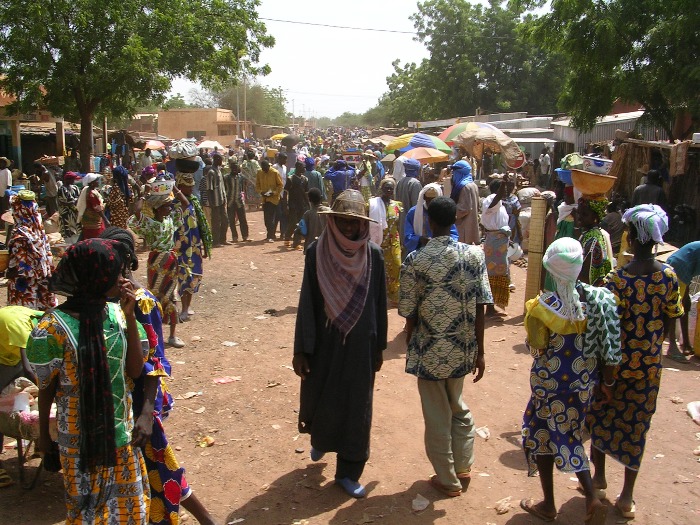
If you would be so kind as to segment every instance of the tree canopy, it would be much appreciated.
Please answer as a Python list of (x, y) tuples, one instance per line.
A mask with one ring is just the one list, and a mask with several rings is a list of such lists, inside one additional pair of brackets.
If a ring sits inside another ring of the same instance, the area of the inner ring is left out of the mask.
[[(547, 49), (566, 57), (567, 66), (560, 98), (561, 108), (573, 115), (573, 124), (582, 129), (590, 129), (599, 117), (608, 113), (616, 99), (631, 103), (641, 103), (645, 108), (645, 114), (657, 125), (666, 130), (670, 138), (681, 138), (700, 124), (700, 61), (700, 11), (696, 0), (552, 0), (550, 12), (530, 22), (528, 32), (532, 41), (542, 42)], [(692, 124), (674, 133), (673, 121), (684, 115), (690, 115)], [(541, 5), (541, 0), (519, 0), (512, 3), (526, 8)]]
[(270, 67), (258, 65), (261, 49), (274, 45), (274, 38), (267, 34), (265, 26), (257, 17), (258, 0), (174, 0), (167, 2), (152, 0), (4, 0), (0, 5), (0, 88), (16, 96), (15, 110), (46, 109), (58, 116), (74, 119), (80, 117), (81, 126), (81, 155), (86, 169), (91, 148), (92, 119), (96, 116), (123, 116), (133, 114), (136, 107), (154, 99), (161, 100), (170, 87), (172, 79), (179, 76), (210, 86), (222, 86), (244, 71), (250, 74), (265, 75)]
[(479, 109), (492, 112), (523, 111), (539, 114), (556, 113), (556, 100), (562, 81), (563, 62), (559, 53), (544, 50), (540, 45), (528, 39), (523, 30), (527, 18), (525, 8), (516, 5), (504, 7), (500, 1), (492, 0), (488, 6), (470, 3), (464, 0), (428, 0), (418, 3), (417, 12), (411, 16), (417, 32), (417, 39), (426, 46), (430, 56), (418, 64), (412, 63), (401, 64), (399, 58), (393, 62), (394, 70), (387, 79), (388, 91), (380, 100), (373, 114), (384, 119), (384, 123), (404, 123), (408, 120), (438, 119), (473, 114)]

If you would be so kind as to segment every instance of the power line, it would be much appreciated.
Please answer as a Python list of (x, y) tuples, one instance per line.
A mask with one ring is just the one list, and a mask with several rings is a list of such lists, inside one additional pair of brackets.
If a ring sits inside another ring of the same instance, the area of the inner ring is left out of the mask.
[[(406, 31), (378, 28), (368, 28), (348, 26), (310, 22), (269, 18), (259, 17), (259, 20), (284, 23), (308, 26), (320, 27), (337, 29), (363, 31), (400, 34), (416, 36), (417, 32), (415, 31)], [(516, 37), (508, 36), (498, 36), (476, 35), (472, 35), (472, 38), (491, 40), (514, 40)], [(430, 36), (441, 36), (448, 35), (448, 33), (436, 33), (430, 33)]]
[(368, 99), (370, 98), (375, 99), (379, 98), (377, 96), (361, 95), (352, 95), (338, 94), (320, 93), (302, 92), (286, 90), (285, 91), (291, 94), (309, 95), (318, 96), (340, 97), (349, 98), (364, 98)]

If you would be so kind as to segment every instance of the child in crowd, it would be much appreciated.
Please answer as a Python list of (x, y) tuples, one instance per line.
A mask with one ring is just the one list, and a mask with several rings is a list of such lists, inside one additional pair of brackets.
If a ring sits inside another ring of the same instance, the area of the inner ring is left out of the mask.
[[(329, 207), (321, 205), (322, 199), (322, 195), (319, 189), (315, 188), (311, 188), (308, 192), (308, 197), (311, 207), (304, 214), (298, 224), (296, 230), (294, 237), (295, 241), (299, 238), (299, 234), (305, 238), (303, 251), (306, 252), (308, 246), (319, 237), (326, 225), (326, 217), (323, 215), (319, 215), (319, 211), (328, 211)], [(295, 244), (293, 247), (298, 250), (302, 247)]]

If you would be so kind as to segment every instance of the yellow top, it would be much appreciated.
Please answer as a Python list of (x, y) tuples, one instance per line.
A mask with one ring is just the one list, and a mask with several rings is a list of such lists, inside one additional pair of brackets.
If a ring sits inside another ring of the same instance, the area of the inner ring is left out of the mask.
[[(531, 348), (540, 349), (545, 349), (549, 346), (550, 332), (566, 335), (575, 333), (580, 334), (584, 333), (586, 329), (587, 323), (586, 319), (573, 322), (556, 313), (555, 306), (552, 301), (548, 301), (546, 297), (557, 297), (550, 293), (548, 293), (544, 296), (538, 296), (526, 302), (526, 311), (524, 323), (526, 330), (528, 340)], [(544, 303), (539, 299), (543, 297)]]
[(37, 320), (43, 316), (43, 312), (34, 310), (21, 306), (7, 306), (0, 309), (0, 365), (11, 366), (16, 366), (20, 360), (20, 349), (25, 347), (30, 334), (32, 330), (37, 323)]

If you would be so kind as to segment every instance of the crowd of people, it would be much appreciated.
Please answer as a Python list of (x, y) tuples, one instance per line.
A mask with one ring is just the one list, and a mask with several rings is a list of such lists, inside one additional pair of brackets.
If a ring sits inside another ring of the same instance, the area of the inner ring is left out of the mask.
[[(148, 151), (137, 173), (118, 165), (105, 174), (64, 172), (57, 180), (55, 203), (67, 251), (55, 262), (43, 225), (36, 194), (26, 189), (10, 197), (13, 227), (9, 240), (8, 306), (0, 310), (0, 323), (10, 328), (0, 333), (0, 389), (24, 374), (39, 384), (40, 451), (63, 471), (68, 523), (176, 523), (180, 504), (203, 524), (216, 522), (193, 493), (162, 425), (173, 403), (165, 379), (171, 374), (165, 346), (183, 347), (176, 330), (193, 316), (192, 300), (204, 277), (205, 260), (223, 245), (252, 240), (245, 214), (261, 206), (267, 241), (304, 252), (305, 268), (299, 299), (292, 366), (301, 381), (299, 432), (311, 434), (311, 460), (337, 454), (335, 482), (352, 497), (363, 498), (367, 492), (360, 479), (369, 456), (375, 374), (381, 369), (388, 336), (387, 310), (394, 306), (405, 320), (406, 372), (416, 377), (425, 424), (425, 450), (435, 472), (429, 483), (444, 496), (457, 497), (469, 488), (474, 457), (475, 421), (462, 393), (465, 377), (482, 380), (486, 365), (484, 330), (486, 319), (501, 320), (511, 292), (509, 246), (522, 240), (515, 183), (508, 176), (491, 179), (484, 197), (475, 181), (473, 158), (457, 159), (442, 170), (428, 173), (418, 162), (397, 155), (391, 166), (383, 166), (379, 149), (360, 150), (351, 164), (338, 152), (347, 145), (324, 142), (318, 133), (270, 158), (253, 147), (239, 152), (201, 152), (192, 165), (153, 163)], [(624, 486), (614, 505), (624, 518), (635, 516), (634, 488), (656, 402), (662, 372), (661, 343), (687, 307), (689, 281), (700, 272), (697, 242), (684, 247), (668, 265), (655, 260), (654, 251), (668, 229), (668, 216), (657, 203), (641, 202), (623, 211), (615, 222), (606, 199), (583, 195), (575, 202), (574, 189), (561, 186), (550, 194), (543, 292), (526, 304), (526, 340), (532, 356), (531, 395), (523, 414), (522, 442), (530, 475), (539, 474), (544, 499), (526, 498), (519, 503), (524, 511), (550, 522), (556, 518), (553, 468), (576, 475), (586, 499), (586, 524), (605, 523), (606, 457), (625, 466)], [(138, 238), (148, 247), (146, 284), (136, 280)], [(57, 444), (48, 437), (49, 413), (55, 400), (59, 432)], [(692, 352), (685, 324), (682, 348), (673, 347), (680, 357)], [(630, 250), (632, 261), (617, 265), (615, 253)], [(584, 445), (585, 433), (591, 436), (590, 461)]]

